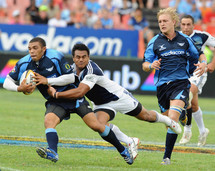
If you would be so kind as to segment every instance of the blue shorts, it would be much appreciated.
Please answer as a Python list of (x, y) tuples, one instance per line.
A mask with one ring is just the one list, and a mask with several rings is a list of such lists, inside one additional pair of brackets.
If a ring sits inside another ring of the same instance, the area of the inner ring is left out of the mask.
[(164, 84), (158, 87), (157, 88), (157, 96), (159, 105), (161, 112), (162, 114), (170, 108), (170, 100), (176, 100), (176, 99), (184, 101), (185, 105), (184, 108), (186, 108), (188, 104), (189, 96), (189, 90), (191, 85), (189, 81), (189, 80), (185, 79), (187, 80), (179, 80), (167, 83)]
[(64, 118), (64, 120), (68, 120), (70, 118), (70, 114), (72, 113), (76, 113), (77, 114), (82, 118), (86, 115), (91, 112), (93, 112), (88, 102), (85, 98), (81, 98), (83, 99), (73, 100), (66, 100), (64, 99), (60, 100), (52, 99), (47, 101), (45, 105), (46, 106), (46, 110), (45, 114), (49, 113), (53, 113), (57, 115), (60, 118), (61, 122)]

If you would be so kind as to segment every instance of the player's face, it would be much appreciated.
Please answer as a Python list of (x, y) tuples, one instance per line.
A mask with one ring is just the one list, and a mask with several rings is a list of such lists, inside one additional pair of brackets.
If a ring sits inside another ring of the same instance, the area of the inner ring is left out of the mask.
[(39, 61), (42, 57), (43, 56), (46, 49), (45, 45), (43, 48), (42, 45), (38, 42), (32, 42), (31, 44), (30, 42), (28, 47), (29, 53), (33, 61)]
[(187, 35), (190, 36), (193, 32), (194, 26), (191, 19), (189, 18), (183, 18), (181, 21), (180, 27), (182, 32)]
[(88, 51), (82, 50), (84, 51), (78, 50), (76, 50), (74, 54), (73, 60), (79, 70), (81, 70), (88, 64), (89, 60), (89, 56), (87, 52)]
[(159, 26), (160, 30), (163, 34), (168, 34), (174, 32), (174, 27), (175, 29), (174, 24), (175, 26), (175, 21), (173, 21), (171, 16), (168, 14), (161, 14), (158, 19)]

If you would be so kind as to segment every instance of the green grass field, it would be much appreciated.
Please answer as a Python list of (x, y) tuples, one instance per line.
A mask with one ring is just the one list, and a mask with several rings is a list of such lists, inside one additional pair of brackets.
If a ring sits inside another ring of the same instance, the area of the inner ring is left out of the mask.
[[(172, 156), (172, 165), (168, 166), (161, 166), (160, 163), (164, 152), (160, 152), (140, 150), (139, 155), (133, 165), (129, 166), (125, 162), (115, 150), (76, 148), (59, 148), (59, 155), (60, 159), (56, 164), (40, 158), (35, 151), (35, 147), (27, 146), (0, 145), (0, 170), (69, 170), (146, 170), (212, 170), (215, 168), (214, 155), (208, 154), (178, 153), (174, 152)], [(45, 109), (43, 97), (36, 91), (31, 95), (27, 96), (21, 93), (11, 92), (0, 88), (0, 111), (1, 115), (0, 120), (0, 136), (21, 136), (45, 138), (44, 127), (43, 122)], [(130, 136), (139, 138), (142, 144), (164, 144), (166, 132), (164, 125), (157, 123), (154, 124), (140, 121), (132, 117), (123, 115), (118, 113), (115, 119), (112, 123), (116, 124), (123, 132)], [(100, 136), (88, 128), (83, 122), (80, 117), (75, 114), (73, 114), (70, 120), (62, 122), (57, 128), (58, 134), (60, 139), (78, 139), (101, 140)], [(206, 127), (210, 129), (210, 133), (207, 140), (207, 144), (205, 148), (213, 148), (215, 144), (215, 138), (214, 134), (215, 130), (214, 124), (215, 114), (215, 99), (200, 98), (199, 103), (203, 111), (205, 111), (204, 120)], [(154, 96), (150, 96), (136, 95), (135, 97), (143, 104), (145, 108), (159, 110), (156, 97)], [(196, 146), (198, 139), (198, 130), (195, 121), (193, 121), (193, 135), (191, 141), (190, 146)], [(179, 135), (176, 146), (182, 135)]]

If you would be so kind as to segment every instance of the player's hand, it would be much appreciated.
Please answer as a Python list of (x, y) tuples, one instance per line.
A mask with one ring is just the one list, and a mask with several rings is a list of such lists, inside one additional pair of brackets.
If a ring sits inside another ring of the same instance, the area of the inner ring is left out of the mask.
[(32, 77), (36, 80), (33, 81), (36, 82), (36, 85), (41, 85), (39, 84), (47, 85), (48, 83), (48, 82), (47, 78), (35, 72), (35, 76)]
[(47, 90), (48, 94), (52, 97), (54, 97), (56, 90), (56, 89), (49, 85)]
[(207, 72), (211, 72), (210, 73), (214, 72), (215, 68), (215, 66), (211, 63), (210, 62), (207, 66)]
[(25, 92), (23, 93), (28, 92), (29, 93), (34, 91), (36, 87), (36, 86), (31, 83), (30, 84), (26, 84), (26, 78), (25, 78), (20, 85), (17, 90), (19, 91), (17, 92)]
[(194, 64), (197, 68), (194, 72), (198, 71), (196, 74), (198, 77), (202, 75), (206, 72), (207, 68), (207, 64), (203, 63), (196, 63), (198, 64)]
[(151, 66), (151, 68), (156, 69), (154, 70), (159, 70), (160, 69), (161, 61), (161, 57), (160, 59), (153, 62)]

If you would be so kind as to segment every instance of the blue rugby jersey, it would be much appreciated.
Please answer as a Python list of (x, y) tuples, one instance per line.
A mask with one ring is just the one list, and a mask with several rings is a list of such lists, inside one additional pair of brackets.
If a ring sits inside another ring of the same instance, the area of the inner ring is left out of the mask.
[[(90, 88), (90, 91), (87, 92), (86, 97), (97, 105), (105, 104), (109, 102), (118, 100), (121, 96), (123, 93), (127, 92), (127, 90), (113, 81), (108, 78), (104, 75), (102, 70), (97, 64), (90, 60), (86, 67), (81, 72), (79, 75), (79, 80), (80, 78), (81, 83), (87, 84)], [(76, 71), (76, 67), (75, 64), (73, 64), (74, 72)]]
[(171, 40), (170, 40), (165, 36), (161, 33), (152, 38), (148, 45), (144, 55), (144, 61), (152, 63), (155, 60), (157, 60), (161, 58), (161, 61), (160, 70), (156, 70), (154, 78), (154, 82), (156, 86), (159, 86), (163, 84), (168, 82), (178, 80), (187, 79), (191, 76), (190, 75), (194, 70), (193, 64), (198, 62), (199, 55), (203, 53), (202, 52), (198, 50), (191, 39), (187, 36), (183, 34), (176, 31), (176, 36)]
[[(52, 78), (57, 77), (63, 74), (67, 74), (72, 73), (72, 70), (70, 66), (65, 59), (63, 54), (61, 52), (51, 49), (47, 49), (42, 58), (40, 59), (38, 64), (34, 61), (31, 58), (30, 53), (19, 60), (14, 68), (8, 75), (16, 81), (20, 81), (19, 80), (23, 72), (29, 69), (33, 70), (35, 72), (47, 78)], [(37, 87), (46, 100), (47, 99), (51, 98), (50, 97), (47, 92), (48, 85), (39, 85)], [(52, 86), (58, 90), (56, 91), (62, 91), (77, 87), (79, 83), (74, 83), (76, 84), (71, 84), (64, 86)]]

